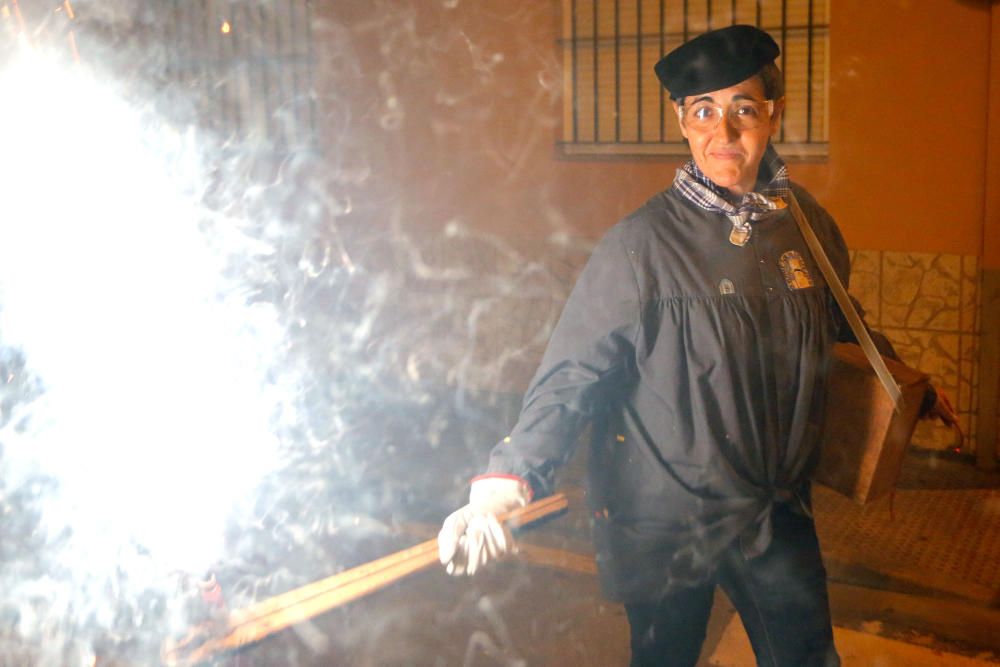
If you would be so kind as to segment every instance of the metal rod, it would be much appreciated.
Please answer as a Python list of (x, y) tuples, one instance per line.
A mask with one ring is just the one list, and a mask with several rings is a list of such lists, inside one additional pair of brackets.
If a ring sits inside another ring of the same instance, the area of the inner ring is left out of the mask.
[(689, 13), (689, 9), (688, 0), (683, 0), (683, 42), (688, 41), (689, 29), (688, 17)]
[[(665, 91), (664, 87), (660, 84), (659, 91), (660, 143), (666, 142), (665, 124), (666, 110)], [(659, 7), (659, 53), (661, 57), (665, 54), (665, 0), (660, 0)]]
[(806, 143), (812, 143), (812, 119), (813, 97), (813, 22), (814, 18), (813, 5), (813, 0), (809, 0), (808, 5), (808, 23), (807, 46), (807, 124)]
[(619, 0), (613, 0), (614, 29), (615, 97), (615, 112), (614, 116), (615, 126), (615, 142), (620, 142), (621, 115), (620, 111), (621, 93), (620, 70), (620, 20), (619, 11), (620, 9)]
[(642, 36), (642, 0), (636, 0), (636, 22), (637, 44), (637, 71), (636, 75), (637, 93), (637, 140), (642, 143), (643, 137), (642, 126), (644, 107), (642, 93), (642, 79), (643, 67), (642, 67), (644, 43)]
[(578, 66), (577, 21), (577, 0), (571, 0), (571, 60), (572, 90), (572, 107), (573, 143), (579, 142), (579, 115)]
[[(787, 0), (782, 0), (781, 7), (781, 60), (782, 64), (781, 68), (783, 80), (787, 81), (787, 77), (785, 71), (788, 60), (787, 59), (786, 45), (787, 39)], [(779, 141), (784, 143), (785, 137), (785, 118), (783, 115), (781, 126)]]
[(593, 10), (593, 86), (594, 136), (593, 141), (596, 143), (600, 141), (599, 122), (599, 99), (598, 72), (599, 63), (598, 52), (598, 5), (600, 0), (594, 0)]

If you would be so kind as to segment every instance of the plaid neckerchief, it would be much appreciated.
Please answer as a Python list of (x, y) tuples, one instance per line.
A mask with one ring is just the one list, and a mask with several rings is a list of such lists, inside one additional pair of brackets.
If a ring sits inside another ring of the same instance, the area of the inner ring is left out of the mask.
[(789, 185), (786, 165), (770, 143), (761, 161), (758, 183), (766, 183), (759, 191), (745, 194), (737, 204), (730, 203), (724, 196), (724, 190), (709, 179), (697, 166), (693, 160), (689, 160), (677, 173), (673, 185), (682, 196), (701, 208), (725, 215), (734, 226), (729, 240), (735, 244), (743, 245), (748, 241), (752, 230), (749, 222), (763, 219), (774, 211), (785, 208), (789, 192)]

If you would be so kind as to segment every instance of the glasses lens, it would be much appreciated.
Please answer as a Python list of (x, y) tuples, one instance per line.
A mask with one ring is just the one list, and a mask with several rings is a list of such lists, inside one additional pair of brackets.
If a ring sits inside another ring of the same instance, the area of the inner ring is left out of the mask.
[(767, 106), (766, 102), (747, 101), (739, 101), (732, 104), (729, 109), (729, 117), (734, 126), (741, 129), (753, 129), (760, 126), (767, 117)]
[[(733, 127), (740, 130), (745, 130), (757, 128), (767, 120), (769, 114), (768, 103), (749, 100), (735, 101), (725, 110)], [(716, 128), (721, 120), (723, 107), (705, 102), (698, 102), (684, 109), (684, 121), (686, 126), (698, 130), (707, 130)]]
[(687, 126), (696, 129), (710, 129), (715, 127), (719, 122), (721, 118), (721, 108), (706, 102), (699, 102), (685, 108), (684, 113), (684, 121)]

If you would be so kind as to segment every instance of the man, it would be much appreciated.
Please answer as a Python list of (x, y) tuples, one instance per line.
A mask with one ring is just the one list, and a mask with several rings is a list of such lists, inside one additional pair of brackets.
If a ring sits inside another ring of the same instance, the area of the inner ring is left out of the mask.
[(784, 101), (776, 42), (756, 27), (733, 26), (701, 35), (666, 55), (654, 69), (668, 91), (693, 159), (678, 171), (672, 186), (612, 228), (599, 243), (572, 292), (528, 392), (516, 428), (492, 452), (487, 474), (473, 481), (469, 504), (447, 519), (439, 536), (441, 560), (452, 574), (472, 574), (512, 545), (494, 516), (552, 491), (555, 469), (566, 460), (583, 425), (593, 422), (588, 497), (594, 513), (594, 540), (602, 587), (607, 597), (624, 603), (630, 624), (633, 665), (695, 665), (701, 648), (716, 584), (722, 586), (740, 614), (760, 665), (839, 665), (833, 642), (825, 573), (810, 512), (809, 475), (817, 463), (825, 402), (825, 381), (833, 342), (853, 339), (786, 205), (793, 192), (845, 285), (849, 274), (848, 250), (833, 220), (802, 188), (788, 182), (784, 164), (769, 142), (779, 127)]

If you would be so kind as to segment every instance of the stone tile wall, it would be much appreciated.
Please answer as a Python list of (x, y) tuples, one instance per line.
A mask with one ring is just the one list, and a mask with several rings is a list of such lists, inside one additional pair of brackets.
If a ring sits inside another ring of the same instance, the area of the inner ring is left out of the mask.
[[(893, 343), (904, 362), (931, 375), (933, 383), (947, 393), (960, 415), (968, 452), (974, 451), (976, 427), (979, 263), (976, 256), (858, 250), (852, 252), (851, 293), (862, 302), (869, 325), (885, 334)], [(937, 423), (920, 423), (914, 438), (914, 445), (932, 449), (947, 449), (955, 444), (955, 433)]]

